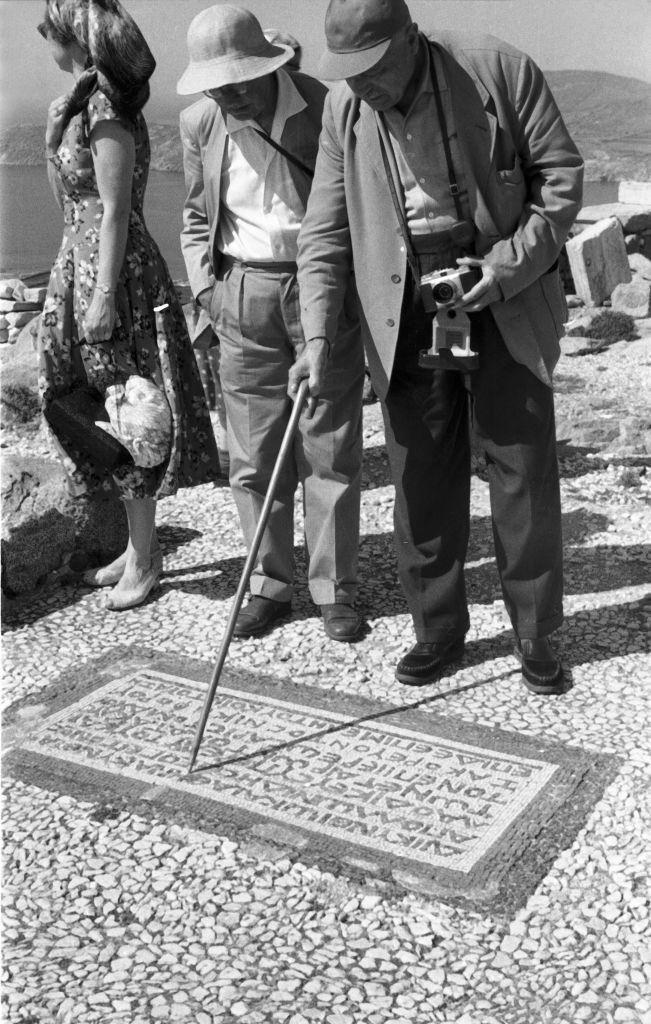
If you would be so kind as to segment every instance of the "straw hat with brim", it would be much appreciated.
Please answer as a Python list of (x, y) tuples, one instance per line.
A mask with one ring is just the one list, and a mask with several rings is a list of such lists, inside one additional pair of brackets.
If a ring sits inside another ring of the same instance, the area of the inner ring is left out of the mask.
[(289, 61), (294, 54), (292, 47), (283, 45), (273, 45), (266, 40), (261, 27), (255, 16), (243, 8), (229, 5), (212, 6), (203, 11), (193, 19), (188, 30), (187, 43), (190, 61), (177, 86), (177, 92), (182, 95), (191, 94), (259, 78), (276, 70)]
[(340, 80), (354, 77), (371, 69), (385, 54), (394, 35), (413, 21), (404, 0), (331, 0), (326, 14), (325, 29), (327, 49), (320, 59), (318, 67), (318, 77), (327, 80)]

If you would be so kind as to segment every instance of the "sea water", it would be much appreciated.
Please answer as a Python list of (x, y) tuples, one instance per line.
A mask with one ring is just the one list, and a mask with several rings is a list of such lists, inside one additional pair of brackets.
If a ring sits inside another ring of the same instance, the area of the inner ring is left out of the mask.
[[(20, 276), (49, 270), (58, 250), (62, 235), (61, 214), (50, 191), (45, 166), (2, 166), (0, 170), (0, 273)], [(185, 280), (187, 276), (181, 252), (179, 238), (182, 222), (182, 210), (184, 199), (184, 183), (182, 174), (150, 171), (145, 201), (145, 218), (149, 231), (157, 242), (175, 280)], [(585, 205), (617, 201), (617, 182), (592, 182), (586, 184), (584, 200)]]
[[(45, 166), (4, 166), (0, 167), (0, 273), (22, 276), (49, 270), (59, 249), (63, 232), (62, 215), (50, 190)], [(179, 237), (182, 224), (182, 211), (184, 199), (184, 183), (182, 174), (150, 171), (144, 209), (147, 226), (168, 264), (173, 278), (183, 280), (187, 278), (181, 251)]]

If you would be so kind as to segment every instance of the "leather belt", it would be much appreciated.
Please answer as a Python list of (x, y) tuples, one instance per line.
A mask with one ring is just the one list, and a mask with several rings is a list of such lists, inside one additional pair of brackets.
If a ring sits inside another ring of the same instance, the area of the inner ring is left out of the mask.
[(469, 249), (474, 236), (474, 227), (470, 221), (463, 221), (456, 224), (451, 228), (426, 235), (411, 235), (413, 248), (417, 255), (434, 254), (451, 248), (460, 249)]
[(295, 261), (240, 260), (227, 254), (221, 254), (219, 261), (227, 267), (238, 266), (247, 269), (276, 272), (277, 273), (291, 273), (295, 274), (297, 270), (297, 265)]

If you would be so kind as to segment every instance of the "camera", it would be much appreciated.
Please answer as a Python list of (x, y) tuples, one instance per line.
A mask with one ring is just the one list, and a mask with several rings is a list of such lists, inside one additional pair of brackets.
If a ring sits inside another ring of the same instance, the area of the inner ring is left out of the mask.
[(480, 273), (474, 268), (459, 267), (455, 268), (444, 268), (425, 275), (421, 278), (421, 293), (426, 311), (435, 313), (442, 307), (454, 305), (461, 301), (463, 297), (480, 279)]
[(470, 346), (471, 323), (464, 310), (456, 307), (463, 297), (482, 278), (479, 270), (473, 267), (441, 268), (421, 277), (421, 295), (426, 313), (434, 313), (432, 347), (428, 350), (422, 350), (419, 355), (419, 366), (426, 368), (446, 368), (467, 371), (476, 369), (479, 364), (479, 356)]

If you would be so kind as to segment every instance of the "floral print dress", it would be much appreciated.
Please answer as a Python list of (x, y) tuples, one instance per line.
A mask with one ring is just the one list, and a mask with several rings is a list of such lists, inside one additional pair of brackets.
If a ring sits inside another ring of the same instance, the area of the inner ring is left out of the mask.
[[(172, 412), (173, 434), (169, 459), (155, 468), (121, 467), (113, 477), (102, 474), (72, 443), (61, 438), (53, 438), (68, 473), (71, 491), (77, 494), (112, 488), (114, 482), (123, 498), (161, 497), (175, 493), (178, 487), (200, 484), (216, 479), (220, 473), (216, 444), (201, 382), (180, 302), (161, 253), (147, 230), (143, 216), (143, 203), (149, 167), (150, 151), (147, 127), (141, 113), (132, 122), (118, 114), (104, 94), (96, 91), (85, 110), (69, 123), (54, 161), (64, 205), (64, 237), (51, 273), (39, 334), (39, 385), (43, 409), (54, 399), (87, 382), (105, 394), (110, 384), (123, 383), (133, 374), (152, 379), (164, 392)], [(80, 327), (92, 300), (98, 274), (99, 236), (103, 213), (89, 141), (94, 126), (102, 120), (117, 120), (134, 135), (135, 161), (126, 252), (116, 290), (116, 325), (110, 344), (87, 346), (80, 335)], [(154, 307), (168, 303), (164, 318), (165, 331), (157, 330)]]

